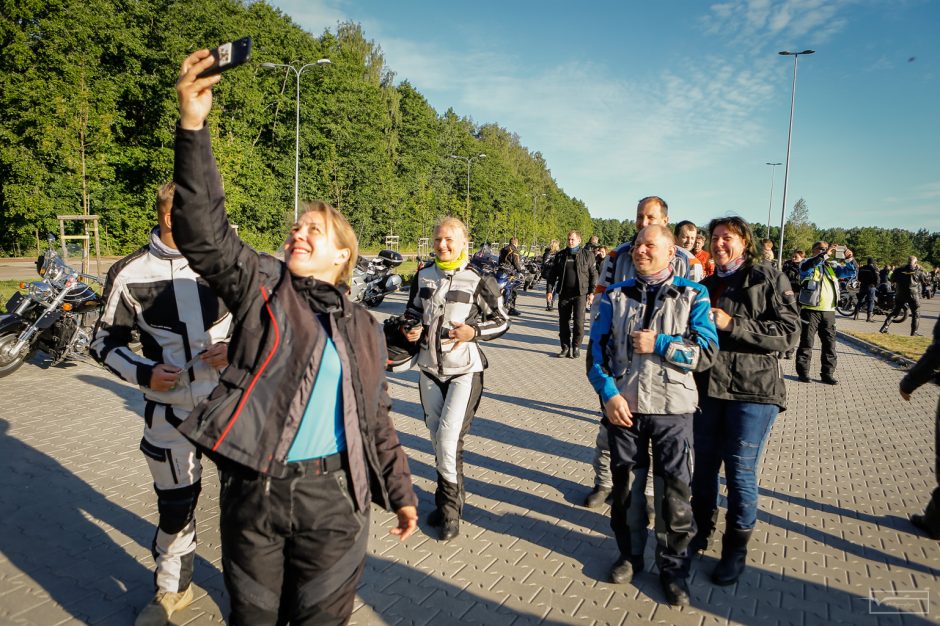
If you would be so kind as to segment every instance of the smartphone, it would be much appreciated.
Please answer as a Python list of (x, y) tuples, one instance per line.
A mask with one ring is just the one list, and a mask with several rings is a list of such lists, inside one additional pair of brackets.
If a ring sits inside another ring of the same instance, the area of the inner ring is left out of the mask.
[(845, 257), (846, 246), (841, 246), (841, 245), (835, 247), (835, 255), (834, 255), (836, 259), (844, 259)]
[(225, 43), (210, 51), (216, 62), (211, 66), (199, 74), (197, 78), (202, 78), (212, 76), (241, 65), (250, 60), (252, 41), (251, 37), (247, 36), (231, 42)]

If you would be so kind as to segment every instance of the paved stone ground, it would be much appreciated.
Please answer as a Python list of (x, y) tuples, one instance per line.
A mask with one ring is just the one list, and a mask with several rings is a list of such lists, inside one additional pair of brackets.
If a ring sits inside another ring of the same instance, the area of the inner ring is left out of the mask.
[[(578, 506), (593, 481), (590, 460), (597, 427), (597, 402), (585, 378), (583, 362), (556, 358), (556, 321), (535, 296), (520, 298), (523, 315), (503, 338), (485, 347), (492, 366), (486, 373), (487, 390), (467, 442), (466, 469), (469, 496), (461, 536), (445, 545), (420, 532), (403, 545), (385, 534), (393, 516), (374, 510), (370, 554), (353, 616), (354, 624), (635, 624), (931, 624), (940, 616), (940, 544), (916, 534), (906, 516), (921, 509), (933, 486), (933, 419), (937, 387), (923, 387), (908, 405), (896, 393), (901, 370), (845, 344), (839, 343), (839, 387), (794, 382), (791, 361), (786, 363), (791, 408), (779, 417), (766, 452), (761, 489), (760, 517), (746, 573), (735, 587), (719, 588), (707, 582), (717, 556), (714, 549), (692, 563), (692, 606), (681, 610), (664, 605), (655, 574), (646, 572), (630, 585), (610, 585), (605, 578), (616, 553), (606, 510), (590, 511)], [(143, 457), (138, 451), (142, 403), (138, 392), (88, 363), (47, 369), (38, 358), (0, 383), (0, 624), (132, 624), (134, 613), (151, 596), (150, 546), (155, 515), (155, 501)], [(196, 575), (197, 601), (174, 617), (175, 624), (219, 623), (227, 604), (220, 571), (216, 475), (209, 467), (198, 512), (200, 545)], [(432, 506), (433, 456), (420, 417), (415, 373), (393, 377), (394, 418), (410, 457), (423, 513)], [(901, 605), (922, 615), (872, 614), (871, 590), (893, 595), (882, 610)], [(380, 313), (399, 312), (404, 298), (390, 297)]]

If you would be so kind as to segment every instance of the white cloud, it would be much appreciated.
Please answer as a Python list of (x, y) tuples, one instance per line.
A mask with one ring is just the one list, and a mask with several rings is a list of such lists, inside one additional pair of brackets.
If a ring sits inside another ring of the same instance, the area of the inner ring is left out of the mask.
[(325, 29), (335, 30), (338, 23), (349, 19), (348, 0), (283, 0), (275, 3), (278, 7), (304, 29), (316, 35), (320, 33)]
[(449, 103), (461, 114), (471, 114), (477, 122), (495, 121), (519, 134), (526, 145), (543, 153), (563, 187), (567, 181), (578, 181), (578, 187), (566, 191), (587, 200), (593, 211), (612, 209), (611, 193), (662, 178), (664, 171), (677, 176), (720, 158), (722, 154), (760, 141), (765, 132), (753, 113), (772, 96), (775, 64), (764, 61), (743, 67), (717, 56), (687, 61), (683, 66), (673, 68), (646, 82), (612, 74), (609, 67), (597, 63), (569, 62), (534, 73), (511, 58), (486, 51), (461, 55), (407, 40), (380, 37), (387, 60), (400, 78), (406, 78), (424, 93), (446, 91), (454, 100)]
[(825, 42), (845, 28), (848, 21), (838, 15), (859, 0), (732, 0), (726, 3), (713, 5), (702, 19), (706, 32), (728, 38), (737, 45), (743, 46), (752, 52), (764, 49), (770, 45), (818, 45)]
[(730, 0), (710, 6), (701, 21), (716, 46), (739, 50), (733, 55), (690, 58), (641, 81), (631, 72), (600, 63), (577, 61), (537, 69), (485, 43), (458, 52), (449, 45), (400, 37), (398, 33), (383, 32), (382, 25), (359, 19), (345, 0), (298, 3), (296, 12), (285, 1), (279, 4), (305, 28), (320, 28), (348, 18), (361, 20), (368, 36), (381, 44), (387, 62), (399, 80), (408, 79), (440, 109), (451, 106), (461, 115), (472, 116), (477, 123), (494, 121), (520, 135), (524, 144), (543, 153), (560, 184), (571, 194), (584, 199), (595, 215), (608, 214), (620, 204), (625, 189), (667, 184), (667, 178), (696, 170), (702, 171), (741, 150), (764, 142), (766, 133), (759, 111), (788, 83), (780, 77), (788, 71), (767, 49), (785, 42), (800, 46), (814, 45), (837, 34), (847, 23), (840, 13), (856, 0)]

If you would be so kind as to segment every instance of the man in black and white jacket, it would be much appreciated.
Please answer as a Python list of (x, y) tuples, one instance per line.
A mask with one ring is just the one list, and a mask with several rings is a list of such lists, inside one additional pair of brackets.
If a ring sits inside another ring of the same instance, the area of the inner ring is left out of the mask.
[[(175, 188), (174, 183), (167, 183), (158, 190), (156, 203), (158, 226), (152, 230), (149, 243), (113, 265), (108, 274), (105, 289), (106, 304), (90, 350), (96, 359), (123, 380), (138, 385), (145, 396), (145, 426), (140, 448), (148, 463), (157, 496), (159, 519), (152, 550), (155, 561), (155, 597), (140, 613), (134, 626), (164, 625), (174, 612), (187, 606), (194, 598), (191, 586), (196, 545), (194, 512), (201, 487), (201, 463), (195, 448), (175, 427), (217, 386), (220, 371), (227, 365), (227, 342), (232, 317), (222, 302), (191, 268), (174, 243), (170, 216)], [(142, 354), (135, 353), (129, 346), (134, 329), (139, 333)]]

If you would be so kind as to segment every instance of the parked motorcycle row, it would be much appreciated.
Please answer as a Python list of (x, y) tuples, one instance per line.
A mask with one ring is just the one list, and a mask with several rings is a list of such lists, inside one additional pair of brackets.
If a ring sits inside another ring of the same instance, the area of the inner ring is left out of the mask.
[[(96, 323), (101, 313), (103, 301), (89, 283), (102, 283), (97, 277), (77, 272), (64, 261), (56, 251), (55, 239), (50, 234), (48, 250), (36, 260), (36, 269), (42, 280), (20, 284), (21, 292), (14, 293), (6, 305), (6, 314), (0, 315), (0, 378), (12, 374), (35, 352), (41, 350), (51, 357), (53, 365), (69, 359), (90, 360), (87, 355)], [(373, 259), (360, 257), (354, 270), (350, 288), (350, 298), (368, 307), (378, 307), (387, 295), (400, 290), (403, 280), (396, 270), (403, 262), (403, 256), (394, 250), (383, 250)], [(507, 309), (515, 309), (518, 289), (531, 290), (542, 278), (542, 265), (540, 256), (530, 256), (523, 259), (523, 273), (498, 264), (498, 256), (486, 246), (472, 256), (471, 263), (484, 273), (495, 276)], [(843, 317), (854, 317), (859, 300), (859, 281), (854, 280), (840, 280), (840, 296), (836, 308)], [(878, 287), (874, 311), (876, 315), (887, 315), (894, 309), (895, 295), (888, 285)], [(923, 284), (923, 297), (930, 299), (938, 289), (938, 279)], [(894, 321), (903, 322), (910, 314), (905, 306)]]
[(505, 307), (509, 310), (515, 310), (516, 298), (519, 289), (527, 291), (533, 288), (542, 277), (541, 270), (541, 258), (534, 256), (524, 257), (522, 262), (523, 271), (519, 272), (510, 267), (498, 264), (498, 256), (492, 252), (489, 246), (484, 246), (471, 257), (470, 263), (483, 273), (491, 275), (496, 279)]

